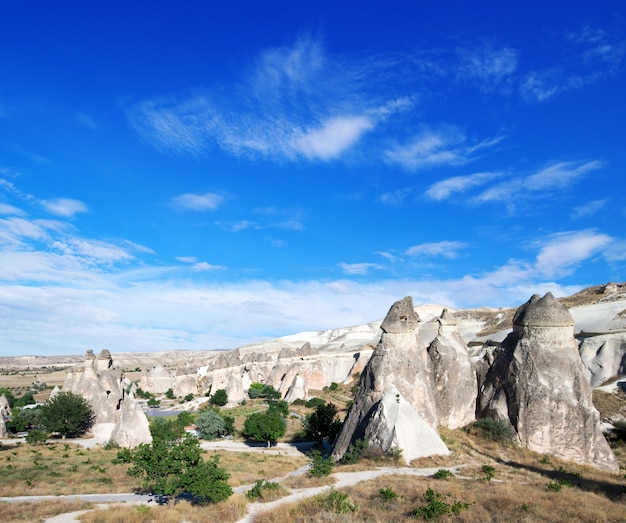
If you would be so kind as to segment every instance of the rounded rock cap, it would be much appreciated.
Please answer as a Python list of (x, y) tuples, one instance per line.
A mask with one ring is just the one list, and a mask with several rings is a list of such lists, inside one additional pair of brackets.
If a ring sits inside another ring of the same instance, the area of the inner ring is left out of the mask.
[(513, 319), (513, 325), (524, 326), (565, 327), (574, 326), (574, 321), (568, 309), (557, 300), (554, 297), (549, 291), (542, 299), (536, 294), (532, 296), (530, 300), (518, 308)]

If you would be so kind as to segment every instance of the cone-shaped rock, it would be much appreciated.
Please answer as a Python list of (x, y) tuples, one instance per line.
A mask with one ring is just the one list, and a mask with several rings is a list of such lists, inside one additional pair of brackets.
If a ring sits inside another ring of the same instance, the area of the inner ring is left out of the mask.
[(439, 320), (439, 329), (437, 337), (432, 341), (427, 350), (432, 364), (433, 392), (437, 408), (439, 425), (454, 429), (464, 426), (474, 421), (475, 417), (477, 386), (477, 379), (466, 344), (458, 332), (456, 318), (445, 308)]
[(110, 439), (122, 447), (132, 448), (144, 443), (151, 443), (152, 439), (150, 432), (148, 420), (140, 405), (136, 402), (132, 394), (126, 396), (123, 402), (119, 418), (112, 431)]
[(362, 374), (355, 399), (333, 448), (333, 457), (339, 460), (348, 449), (349, 445), (359, 439), (367, 439), (370, 447), (384, 453), (394, 448), (400, 448), (407, 463), (418, 457), (439, 454), (447, 454), (448, 450), (435, 430), (437, 415), (432, 389), (430, 364), (426, 350), (416, 334), (419, 320), (409, 296), (393, 305), (381, 326), (383, 333), (379, 342)]
[(598, 411), (593, 406), (590, 386), (584, 375), (583, 366), (573, 334), (574, 320), (567, 309), (548, 292), (542, 299), (535, 295), (517, 310), (513, 322), (513, 331), (503, 343), (503, 350), (488, 372), (479, 397), (479, 413), (481, 417), (493, 417), (509, 422), (516, 432), (521, 445), (537, 452), (554, 455), (564, 459), (614, 471), (619, 470), (618, 464), (601, 431)]

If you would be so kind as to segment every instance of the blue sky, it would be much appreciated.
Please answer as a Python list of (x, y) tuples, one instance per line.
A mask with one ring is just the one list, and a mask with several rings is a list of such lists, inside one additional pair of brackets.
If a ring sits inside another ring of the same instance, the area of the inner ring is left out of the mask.
[(0, 354), (80, 354), (91, 348), (118, 351), (225, 349), (276, 336), (364, 323), (383, 317), (393, 301), (412, 294), (415, 303), (441, 303), (452, 307), (517, 306), (535, 293), (570, 294), (585, 286), (626, 280), (626, 73), (626, 5), (620, 1), (571, 2), (531, 1), (511, 7), (508, 2), (353, 2), (65, 1), (53, 2), (5, 2), (0, 10)]

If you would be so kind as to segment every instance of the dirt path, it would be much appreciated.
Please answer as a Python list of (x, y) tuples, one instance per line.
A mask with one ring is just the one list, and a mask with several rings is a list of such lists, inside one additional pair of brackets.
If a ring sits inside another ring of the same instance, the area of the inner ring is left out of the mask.
[[(321, 494), (335, 488), (342, 488), (352, 486), (362, 482), (378, 478), (385, 475), (398, 475), (431, 476), (437, 472), (441, 468), (420, 468), (418, 469), (406, 467), (394, 468), (396, 467), (384, 467), (365, 471), (351, 472), (338, 472), (331, 475), (338, 481), (331, 485), (297, 490), (289, 495), (268, 503), (249, 503), (248, 508), (247, 515), (235, 523), (252, 523), (254, 516), (277, 507), (285, 503), (297, 502), (307, 498)], [(461, 466), (446, 468), (456, 474)]]

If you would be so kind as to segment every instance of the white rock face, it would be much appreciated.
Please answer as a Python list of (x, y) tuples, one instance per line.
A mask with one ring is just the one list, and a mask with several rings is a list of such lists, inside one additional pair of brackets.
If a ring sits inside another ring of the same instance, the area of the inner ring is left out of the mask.
[(593, 406), (590, 386), (586, 378), (573, 333), (574, 321), (568, 310), (549, 293), (541, 299), (536, 295), (518, 309), (513, 321), (513, 331), (503, 343), (503, 350), (487, 373), (479, 399), (480, 417), (493, 417), (510, 423), (516, 432), (520, 444), (534, 451), (614, 471), (619, 470), (617, 462), (602, 433), (598, 411)]
[(110, 439), (122, 447), (132, 448), (144, 443), (151, 443), (152, 439), (149, 428), (149, 423), (146, 415), (131, 394), (125, 398), (120, 414), (119, 418), (111, 433)]
[(3, 416), (0, 415), (0, 438), (4, 438), (7, 437), (8, 433), (7, 431), (5, 422)]
[(4, 416), (10, 416), (11, 414), (11, 409), (8, 400), (4, 394), (3, 394), (1, 395), (0, 396), (0, 414)]
[(585, 367), (585, 374), (589, 381), (592, 387), (597, 387), (610, 378), (626, 374), (626, 332), (601, 334), (590, 337), (585, 337), (582, 342), (579, 350), (581, 359)]
[(304, 400), (308, 398), (308, 395), (303, 377), (298, 374), (294, 378), (292, 384), (285, 395), (284, 400), (290, 403), (298, 399), (302, 399)]

